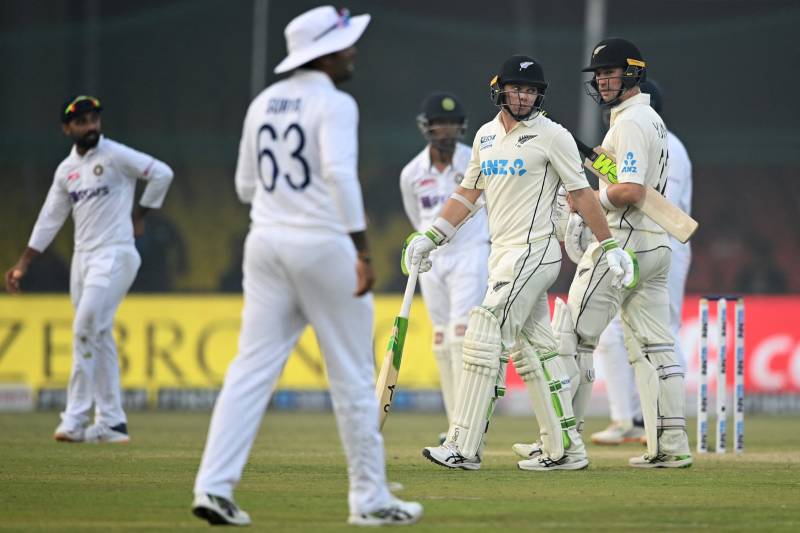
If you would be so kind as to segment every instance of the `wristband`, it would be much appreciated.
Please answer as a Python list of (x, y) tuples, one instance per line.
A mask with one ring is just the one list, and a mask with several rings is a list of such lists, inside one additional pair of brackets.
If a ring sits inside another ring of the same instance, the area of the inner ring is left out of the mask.
[(616, 210), (617, 208), (610, 200), (608, 197), (608, 187), (600, 189), (599, 195), (599, 199), (600, 203), (605, 209), (610, 211), (612, 210)]
[(433, 241), (438, 246), (446, 243), (450, 241), (455, 233), (457, 228), (456, 228), (445, 219), (442, 217), (438, 217), (434, 222), (430, 228), (426, 231), (425, 235)]

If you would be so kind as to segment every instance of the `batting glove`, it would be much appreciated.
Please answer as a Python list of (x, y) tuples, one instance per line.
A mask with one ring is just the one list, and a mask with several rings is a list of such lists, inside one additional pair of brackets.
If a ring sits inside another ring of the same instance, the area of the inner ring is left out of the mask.
[(409, 275), (412, 265), (419, 264), (419, 274), (430, 271), (433, 263), (429, 257), (430, 252), (436, 249), (437, 245), (429, 234), (430, 230), (424, 234), (417, 232), (412, 233), (406, 240), (403, 247), (401, 261), (401, 268), (404, 275)]
[(606, 261), (612, 276), (611, 285), (616, 289), (632, 289), (638, 284), (639, 276), (639, 271), (638, 262), (635, 253), (631, 251), (627, 251), (620, 248), (618, 240), (614, 238), (609, 238), (600, 243), (606, 253)]

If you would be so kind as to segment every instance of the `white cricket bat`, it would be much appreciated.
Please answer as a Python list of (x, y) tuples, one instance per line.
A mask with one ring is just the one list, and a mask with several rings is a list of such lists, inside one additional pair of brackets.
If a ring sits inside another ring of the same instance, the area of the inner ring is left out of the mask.
[[(698, 222), (669, 201), (653, 187), (647, 187), (643, 201), (635, 206), (660, 226), (668, 233), (685, 244), (697, 230), (699, 226)], [(575, 138), (580, 152), (585, 157), (584, 166), (607, 184), (611, 184), (616, 177), (616, 163), (603, 148), (599, 147), (592, 149)]]
[(391, 408), (398, 379), (403, 350), (408, 323), (408, 318), (415, 291), (416, 284), (419, 272), (419, 264), (413, 265), (408, 278), (400, 313), (396, 316), (384, 359), (376, 384), (376, 395), (379, 401), (379, 427), (382, 429)]

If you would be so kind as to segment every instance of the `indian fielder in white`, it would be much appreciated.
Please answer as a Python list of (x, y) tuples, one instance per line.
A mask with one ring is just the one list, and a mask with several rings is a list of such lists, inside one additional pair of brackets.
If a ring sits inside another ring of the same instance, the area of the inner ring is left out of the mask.
[(277, 74), (293, 71), (289, 77), (270, 86), (253, 100), (245, 117), (235, 179), (237, 193), (243, 202), (251, 204), (251, 228), (244, 245), (244, 305), (238, 352), (230, 366), (212, 415), (206, 446), (195, 484), (194, 514), (214, 524), (248, 525), (251, 519), (232, 499), (271, 395), (292, 349), (308, 323), (314, 328), (326, 364), (333, 406), (348, 464), (350, 524), (369, 526), (411, 524), (422, 516), (422, 505), (393, 498), (387, 486), (383, 442), (378, 426), (378, 404), (374, 391), (372, 272), (366, 238), (366, 222), (357, 170), (358, 106), (352, 97), (334, 87), (353, 75), (356, 42), (369, 24), (369, 14), (355, 17), (326, 5), (309, 11), (293, 19), (285, 28), (288, 56), (274, 69)]
[[(423, 297), (433, 326), (433, 351), (439, 371), (442, 393), (448, 424), (452, 423), (456, 394), (462, 367), (462, 347), (470, 309), (483, 300), (488, 272), (489, 236), (485, 211), (481, 209), (460, 230), (449, 245), (430, 253), (436, 260), (429, 272), (419, 278)], [(471, 154), (470, 147), (458, 141), (464, 135), (467, 125), (465, 110), (457, 97), (451, 93), (438, 92), (428, 95), (424, 100), (416, 123), (429, 144), (401, 171), (400, 186), (405, 211), (416, 232), (425, 231), (438, 217), (444, 204), (463, 179)]]
[[(528, 389), (540, 426), (546, 427), (545, 452), (551, 463), (535, 463), (534, 468), (577, 470), (589, 464), (572, 415), (570, 381), (576, 373), (574, 357), (558, 358), (555, 339), (550, 326), (547, 292), (559, 273), (561, 254), (552, 217), (556, 191), (561, 182), (573, 195), (573, 201), (603, 244), (608, 265), (618, 285), (633, 280), (633, 262), (612, 237), (598, 202), (588, 185), (575, 142), (565, 129), (539, 113), (547, 86), (540, 63), (528, 56), (513, 56), (506, 60), (490, 84), (492, 102), (501, 109), (495, 119), (480, 127), (473, 142), (472, 155), (463, 180), (426, 233), (413, 238), (404, 251), (406, 262), (419, 265), (422, 273), (431, 267), (430, 252), (453, 239), (460, 224), (479, 208), (475, 203), (485, 194), (491, 240), (488, 287), (483, 303), (471, 310), (463, 348), (463, 365), (453, 420), (444, 445), (424, 448), (423, 456), (444, 467), (477, 470), (481, 464), (480, 449), (496, 401), (505, 391), (505, 365), (510, 357)], [(529, 467), (521, 460), (520, 469)]]
[[(620, 316), (617, 315), (602, 334), (595, 352), (606, 376), (607, 392), (612, 422), (605, 430), (591, 434), (591, 441), (597, 444), (613, 445), (636, 441), (646, 442), (640, 405), (633, 372), (627, 358)], [(675, 343), (675, 355), (678, 362), (686, 372), (685, 358), (679, 340), (685, 286), (691, 261), (691, 243), (683, 243), (671, 236), (670, 241), (672, 252), (667, 285), (670, 303), (670, 325)], [(686, 212), (691, 213), (692, 185), (692, 165), (686, 149), (676, 135), (668, 130), (667, 137), (669, 160), (667, 175), (666, 198)], [(663, 107), (663, 95), (658, 86), (652, 79), (640, 83), (641, 92), (650, 95), (650, 105), (661, 115)]]
[[(34, 227), (27, 248), (17, 263), (5, 274), (7, 291), (17, 293), (31, 261), (48, 247), (71, 212), (75, 227), (70, 283), (71, 298), (75, 313), (73, 324), (73, 362), (67, 390), (67, 403), (53, 438), (63, 442), (129, 442), (127, 422), (121, 399), (119, 367), (113, 332), (113, 321), (116, 310), (133, 282), (140, 264), (140, 257), (134, 245), (134, 226), (148, 209), (161, 207), (173, 176), (172, 170), (159, 160), (102, 136), (100, 113), (103, 108), (99, 100), (91, 96), (71, 96), (61, 110), (62, 131), (74, 141), (70, 155), (57, 168), (52, 185)], [(136, 208), (132, 209), (137, 179), (149, 181)], [(93, 425), (87, 428), (93, 403), (95, 408)]]
[[(633, 250), (638, 261), (638, 283), (624, 292), (615, 291), (602, 260), (604, 254), (597, 242), (589, 245), (578, 264), (566, 305), (557, 305), (553, 319), (554, 329), (559, 341), (559, 353), (564, 356), (575, 355), (580, 369), (580, 383), (574, 391), (573, 406), (576, 418), (581, 421), (590, 400), (593, 377), (593, 353), (600, 335), (620, 310), (628, 356), (634, 371), (641, 400), (648, 450), (644, 455), (630, 458), (629, 465), (641, 468), (676, 468), (692, 466), (685, 424), (683, 371), (675, 358), (673, 337), (669, 327), (669, 298), (667, 286), (671, 252), (668, 236), (660, 226), (633, 206), (641, 200), (648, 185), (663, 193), (666, 186), (668, 152), (666, 128), (661, 118), (649, 105), (650, 96), (641, 93), (639, 85), (645, 78), (646, 64), (638, 48), (627, 40), (614, 38), (602, 41), (594, 48), (590, 65), (583, 70), (594, 74), (588, 83), (590, 95), (602, 106), (611, 108), (610, 127), (601, 145), (617, 160), (617, 183), (600, 186), (599, 199), (605, 210), (612, 233), (628, 250)], [(538, 452), (535, 445), (514, 445), (515, 452), (536, 461)]]

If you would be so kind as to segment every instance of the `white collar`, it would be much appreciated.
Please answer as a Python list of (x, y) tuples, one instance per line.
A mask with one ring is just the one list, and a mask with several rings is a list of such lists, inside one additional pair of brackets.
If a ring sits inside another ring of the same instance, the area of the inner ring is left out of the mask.
[(649, 106), (650, 104), (650, 95), (645, 93), (640, 93), (629, 98), (613, 108), (611, 112), (610, 123), (612, 126), (616, 117), (627, 109), (639, 104)]
[(313, 69), (296, 69), (290, 79), (302, 79), (304, 82), (325, 85), (331, 87), (336, 87), (329, 75), (319, 70)]

